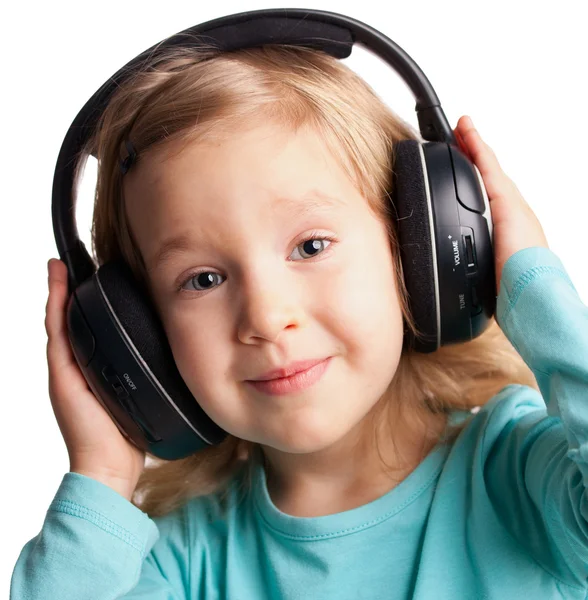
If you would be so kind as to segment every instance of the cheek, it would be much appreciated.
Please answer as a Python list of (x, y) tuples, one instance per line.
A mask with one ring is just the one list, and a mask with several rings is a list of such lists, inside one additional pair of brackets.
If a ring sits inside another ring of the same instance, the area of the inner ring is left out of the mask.
[(341, 295), (344, 299), (345, 315), (342, 319), (340, 334), (344, 339), (347, 362), (361, 384), (357, 392), (375, 401), (385, 393), (396, 372), (402, 351), (403, 341), (403, 318), (397, 290), (396, 277), (392, 255), (387, 253), (381, 244), (371, 243), (366, 247), (365, 260), (355, 263), (353, 271), (349, 273), (346, 283), (347, 293)]
[(198, 314), (185, 312), (181, 314), (168, 315), (164, 322), (176, 364), (185, 383), (201, 407), (213, 421), (228, 432), (244, 439), (250, 439), (251, 425), (252, 420), (247, 406), (239, 392), (235, 393), (237, 384), (235, 377), (233, 356), (231, 346), (227, 341), (230, 337), (226, 322), (213, 315)]
[(204, 397), (209, 395), (211, 390), (225, 380), (229, 371), (230, 359), (230, 348), (226, 341), (229, 335), (226, 324), (217, 316), (204, 314), (190, 303), (186, 302), (184, 306), (171, 312), (164, 317), (164, 325), (176, 364), (185, 382), (196, 397)]
[(325, 305), (335, 318), (339, 337), (343, 337), (350, 347), (358, 346), (365, 353), (366, 346), (381, 350), (402, 343), (403, 328), (402, 315), (396, 284), (393, 260), (388, 247), (387, 239), (375, 235), (370, 239), (364, 239), (360, 242), (349, 245), (350, 250), (339, 264), (333, 285), (328, 288), (328, 300)]

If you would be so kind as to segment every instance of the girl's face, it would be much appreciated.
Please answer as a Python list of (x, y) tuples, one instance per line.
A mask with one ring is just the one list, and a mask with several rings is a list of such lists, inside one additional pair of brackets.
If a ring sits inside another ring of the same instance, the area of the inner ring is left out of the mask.
[[(125, 198), (130, 225), (149, 272), (149, 283), (180, 373), (200, 405), (216, 423), (231, 434), (288, 453), (311, 453), (331, 446), (358, 431), (365, 416), (384, 393), (394, 374), (401, 354), (403, 325), (387, 231), (315, 132), (307, 128), (294, 134), (269, 123), (217, 144), (174, 145), (145, 154), (125, 177)], [(267, 372), (302, 360), (331, 358), (321, 378), (310, 387), (284, 395), (272, 395), (249, 384)]]

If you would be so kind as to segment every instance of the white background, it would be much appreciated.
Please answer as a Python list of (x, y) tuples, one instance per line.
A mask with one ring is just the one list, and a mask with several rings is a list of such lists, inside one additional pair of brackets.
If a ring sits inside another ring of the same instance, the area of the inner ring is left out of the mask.
[[(198, 23), (232, 13), (265, 8), (297, 6), (293, 3), (218, 0), (211, 2), (104, 0), (100, 1), (16, 3), (3, 11), (1, 120), (2, 196), (0, 211), (2, 342), (2, 445), (3, 467), (0, 522), (4, 550), (0, 570), (0, 597), (7, 597), (12, 570), (23, 545), (40, 531), (46, 511), (69, 464), (66, 450), (53, 414), (47, 389), (45, 317), (47, 259), (56, 256), (50, 210), (53, 169), (64, 134), (81, 106), (107, 78), (137, 54), (166, 37)], [(560, 0), (556, 3), (515, 1), (486, 3), (451, 0), (364, 2), (353, 4), (344, 0), (324, 0), (311, 8), (340, 12), (372, 25), (397, 42), (420, 66), (436, 90), (452, 129), (461, 115), (469, 114), (483, 137), (495, 151), (504, 170), (513, 179), (543, 225), (550, 247), (562, 260), (584, 302), (588, 302), (588, 270), (585, 263), (588, 213), (585, 180), (588, 158), (585, 78), (588, 50), (583, 1)], [(395, 72), (359, 47), (346, 62), (364, 77), (401, 117), (417, 127), (412, 96)], [(91, 177), (84, 180), (78, 212), (80, 234), (89, 248)], [(308, 9), (310, 1), (298, 6)]]

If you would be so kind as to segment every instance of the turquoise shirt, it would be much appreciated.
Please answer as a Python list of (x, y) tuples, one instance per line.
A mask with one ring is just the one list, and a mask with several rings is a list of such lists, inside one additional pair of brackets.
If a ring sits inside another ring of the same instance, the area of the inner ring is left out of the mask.
[(451, 447), (437, 446), (402, 483), (375, 501), (341, 513), (311, 518), (290, 516), (275, 508), (268, 494), (263, 467), (255, 467), (253, 493), (238, 505), (233, 488), (224, 517), (216, 494), (195, 499), (173, 513), (153, 520), (109, 487), (79, 474), (65, 474), (47, 513), (40, 533), (23, 547), (12, 576), (10, 600), (109, 600), (117, 598), (149, 600), (286, 599), (338, 600), (413, 599), (417, 600), (586, 598), (588, 585), (588, 503), (585, 489), (588, 484), (588, 308), (582, 303), (559, 258), (548, 249), (536, 247), (519, 251), (505, 264), (497, 304), (497, 322), (534, 373), (542, 393), (517, 383), (505, 387), (476, 413)]

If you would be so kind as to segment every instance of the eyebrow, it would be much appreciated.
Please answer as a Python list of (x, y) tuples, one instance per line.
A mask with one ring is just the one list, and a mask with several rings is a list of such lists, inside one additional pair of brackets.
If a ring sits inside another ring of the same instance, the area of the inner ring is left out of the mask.
[[(272, 204), (272, 209), (294, 216), (301, 217), (305, 216), (313, 212), (345, 206), (346, 204), (341, 198), (331, 197), (317, 190), (311, 190), (301, 198), (279, 198)], [(151, 266), (147, 269), (149, 273), (159, 268), (173, 257), (183, 252), (189, 251), (193, 246), (193, 238), (190, 231), (185, 231), (165, 240), (160, 246), (153, 258)]]

